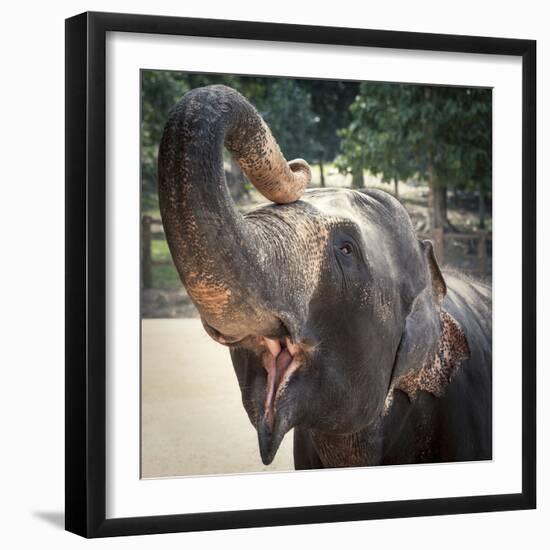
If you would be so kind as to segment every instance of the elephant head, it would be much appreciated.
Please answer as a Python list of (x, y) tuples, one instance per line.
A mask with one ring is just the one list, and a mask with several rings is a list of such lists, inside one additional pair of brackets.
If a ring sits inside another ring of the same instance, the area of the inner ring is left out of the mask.
[[(286, 162), (268, 127), (253, 106), (237, 91), (221, 85), (190, 90), (174, 108), (165, 127), (159, 151), (159, 189), (161, 214), (172, 258), (209, 335), (219, 343), (228, 346), (241, 389), (243, 404), (258, 433), (261, 458), (266, 465), (272, 461), (285, 433), (295, 426), (336, 434), (348, 434), (367, 429), (385, 414), (395, 382), (423, 365), (432, 355), (441, 335), (440, 306), (446, 288), (429, 243), (418, 240), (406, 210), (389, 194), (375, 190), (364, 192), (348, 189), (304, 190), (310, 179), (310, 170), (305, 160)], [(223, 164), (224, 146), (230, 151), (252, 183), (271, 202), (243, 215), (236, 209), (226, 186)]]

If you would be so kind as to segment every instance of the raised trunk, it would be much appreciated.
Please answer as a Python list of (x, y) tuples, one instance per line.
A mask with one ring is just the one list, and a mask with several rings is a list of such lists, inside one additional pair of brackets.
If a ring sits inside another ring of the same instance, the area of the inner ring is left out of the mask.
[(320, 187), (325, 187), (325, 181), (324, 170), (323, 159), (319, 160), (320, 178)]
[(263, 263), (262, 249), (266, 245), (238, 211), (229, 193), (224, 175), (223, 158), (224, 144), (257, 189), (269, 199), (279, 203), (291, 202), (298, 199), (311, 178), (309, 166), (301, 159), (287, 164), (269, 129), (254, 108), (237, 92), (224, 86), (211, 86), (190, 91), (174, 108), (166, 125), (159, 149), (159, 200), (162, 219), (172, 257), (181, 278), (206, 325), (231, 342), (251, 333), (269, 334), (279, 322), (267, 309), (257, 286), (258, 280), (270, 276)]
[(397, 178), (394, 178), (394, 194), (396, 199), (399, 199), (399, 186), (398, 188), (399, 182)]

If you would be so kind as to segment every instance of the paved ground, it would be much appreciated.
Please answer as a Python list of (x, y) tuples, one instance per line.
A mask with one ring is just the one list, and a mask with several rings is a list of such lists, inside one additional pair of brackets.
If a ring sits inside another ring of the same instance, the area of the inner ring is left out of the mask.
[(213, 342), (205, 333), (199, 319), (145, 319), (142, 323), (142, 477), (158, 477), (285, 470), (292, 470), (292, 433), (287, 434), (274, 462), (267, 468), (260, 460), (256, 434), (242, 406), (240, 392), (227, 349)]

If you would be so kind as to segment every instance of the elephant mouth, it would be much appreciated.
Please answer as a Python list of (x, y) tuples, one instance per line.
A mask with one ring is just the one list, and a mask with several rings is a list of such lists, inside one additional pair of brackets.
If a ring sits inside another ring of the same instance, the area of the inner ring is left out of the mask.
[(292, 399), (281, 399), (285, 394), (290, 383), (297, 371), (312, 360), (317, 346), (315, 342), (308, 339), (297, 342), (288, 334), (281, 337), (271, 336), (247, 336), (243, 338), (234, 338), (219, 332), (203, 320), (203, 324), (208, 334), (218, 343), (234, 348), (241, 348), (250, 350), (259, 358), (265, 372), (265, 392), (263, 396), (263, 410), (255, 419), (262, 462), (268, 466), (273, 460), (285, 434), (293, 427), (294, 420)]
[(263, 366), (267, 373), (266, 392), (264, 406), (264, 424), (272, 431), (276, 413), (276, 406), (279, 399), (286, 389), (291, 378), (303, 363), (303, 359), (300, 347), (288, 338), (278, 340), (267, 338), (263, 338), (267, 349), (262, 358)]
[(277, 410), (280, 403), (280, 399), (284, 394), (293, 376), (305, 362), (304, 350), (300, 346), (293, 342), (287, 337), (283, 339), (274, 339), (264, 337), (262, 343), (265, 350), (262, 355), (262, 364), (267, 374), (263, 416), (259, 420), (257, 427), (260, 451), (262, 462), (266, 465), (271, 463), (285, 434), (292, 426), (288, 423), (290, 419)]

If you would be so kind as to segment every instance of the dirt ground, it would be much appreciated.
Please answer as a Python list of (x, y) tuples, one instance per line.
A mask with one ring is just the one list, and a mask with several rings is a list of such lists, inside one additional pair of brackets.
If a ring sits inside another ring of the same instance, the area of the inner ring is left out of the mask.
[(142, 324), (142, 478), (254, 472), (280, 470), (293, 470), (292, 449), (292, 433), (287, 434), (274, 462), (267, 467), (262, 464), (259, 453), (256, 432), (250, 423), (242, 405), (240, 392), (227, 349), (215, 343), (207, 336), (198, 319), (143, 319)]

